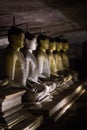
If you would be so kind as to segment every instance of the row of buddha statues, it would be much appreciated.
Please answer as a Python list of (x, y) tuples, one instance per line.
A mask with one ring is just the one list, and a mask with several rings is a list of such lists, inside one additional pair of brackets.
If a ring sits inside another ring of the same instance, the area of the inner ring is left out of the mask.
[[(70, 73), (69, 64), (69, 59), (67, 55), (67, 52), (69, 48), (69, 42), (65, 39), (61, 39), (57, 37), (53, 38), (47, 36), (43, 34), (40, 34), (37, 36), (34, 35), (29, 33), (30, 32), (25, 32), (21, 29), (15, 26), (12, 26), (8, 31), (8, 38), (9, 44), (6, 49), (5, 60), (5, 77), (0, 83), (1, 88), (6, 85), (10, 87), (17, 88), (25, 89), (26, 91), (25, 95), (24, 96), (24, 100), (34, 102), (39, 101), (45, 97), (47, 95), (51, 96), (51, 92), (55, 90), (59, 85), (58, 85), (60, 80), (67, 80), (70, 78), (72, 78), (72, 74), (68, 75), (69, 71)], [(63, 76), (64, 70), (68, 76), (69, 77), (64, 79), (64, 74)]]

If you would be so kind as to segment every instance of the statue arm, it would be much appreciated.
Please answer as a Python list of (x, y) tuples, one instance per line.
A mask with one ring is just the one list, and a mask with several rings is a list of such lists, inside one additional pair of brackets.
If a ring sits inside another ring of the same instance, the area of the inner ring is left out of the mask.
[(27, 77), (28, 79), (29, 71), (29, 59), (27, 57), (25, 60), (25, 69)]
[(16, 58), (15, 54), (10, 54), (6, 56), (6, 74), (8, 77), (10, 81), (14, 80), (15, 70)]
[(32, 70), (33, 70), (37, 69), (37, 65), (35, 61), (37, 59), (31, 58)]
[(37, 59), (38, 65), (38, 69), (40, 76), (43, 72), (43, 57), (42, 56), (38, 56)]
[(33, 58), (33, 57), (28, 56), (26, 59), (26, 65), (25, 66), (27, 78), (29, 80), (37, 80), (38, 78), (38, 70), (37, 72), (38, 68), (37, 70), (37, 65)]
[(10, 81), (11, 82), (14, 78), (15, 68), (15, 57), (11, 55), (8, 55), (7, 53), (6, 59), (6, 63), (5, 64), (6, 68), (6, 72), (4, 73), (6, 73), (6, 77), (0, 81), (0, 86), (2, 87), (8, 85)]
[(50, 57), (50, 67), (51, 75), (58, 76), (57, 73), (57, 69), (56, 62), (54, 57)]

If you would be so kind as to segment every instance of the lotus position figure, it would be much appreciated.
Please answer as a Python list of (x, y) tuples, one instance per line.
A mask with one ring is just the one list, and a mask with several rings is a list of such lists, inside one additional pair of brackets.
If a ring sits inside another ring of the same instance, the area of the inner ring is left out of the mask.
[(38, 78), (39, 75), (37, 62), (36, 58), (33, 53), (34, 50), (35, 52), (37, 45), (37, 38), (33, 35), (27, 32), (25, 34), (25, 46), (22, 50), (22, 51), (24, 55), (25, 61), (25, 65), (28, 73), (27, 84), (28, 89), (29, 87), (30, 93), (29, 92), (29, 91), (26, 93), (24, 99), (25, 97), (25, 101), (28, 100), (30, 100), (31, 98), (32, 101), (39, 100), (43, 99), (48, 93), (47, 85), (41, 84), (39, 83)]
[(49, 38), (46, 36), (42, 34), (38, 36), (37, 39), (38, 46), (37, 47), (37, 59), (38, 63), (39, 77), (50, 77), (50, 70), (48, 57), (46, 53), (46, 51), (49, 47)]
[(60, 76), (64, 77), (65, 81), (66, 80), (68, 75), (68, 79), (71, 79), (72, 77), (70, 74), (69, 76), (67, 72), (69, 71), (69, 59), (66, 53), (66, 51), (67, 51), (69, 47), (69, 42), (68, 44), (67, 40), (63, 39), (61, 39), (57, 37), (56, 39), (55, 37), (56, 46), (56, 50), (54, 54), (55, 59), (57, 68), (57, 72)]
[(38, 44), (37, 51), (37, 59), (38, 63), (39, 77), (41, 81), (42, 81), (49, 86), (49, 92), (51, 92), (55, 89), (56, 85), (57, 84), (53, 82), (50, 77), (50, 65), (48, 56), (46, 52), (49, 48), (49, 38), (46, 36), (42, 34), (38, 36), (37, 40)]
[(69, 42), (65, 39), (63, 39), (62, 41), (63, 45), (62, 50), (61, 56), (62, 54), (62, 59), (63, 63), (64, 73), (66, 73), (67, 77), (66, 80), (69, 81), (72, 79), (74, 81), (72, 82), (77, 81), (78, 77), (78, 73), (75, 71), (70, 70), (69, 55), (68, 57), (67, 52), (69, 48)]
[(69, 44), (67, 40), (65, 39), (63, 39), (63, 43), (62, 46), (63, 44), (62, 51), (63, 49), (62, 56), (63, 64), (64, 70), (69, 70), (69, 58), (67, 54), (67, 52), (69, 48)]
[(57, 68), (57, 72), (60, 73), (58, 72), (63, 71), (64, 67), (63, 68), (63, 63), (62, 59), (61, 52), (63, 45), (62, 44), (62, 40), (57, 37), (56, 39), (55, 37), (56, 46), (56, 50), (54, 55), (56, 56), (54, 56), (55, 58)]
[(11, 87), (25, 88), (26, 84), (27, 75), (27, 71), (25, 69), (25, 63), (23, 55), (20, 51), (21, 47), (22, 49), (24, 45), (24, 39), (25, 35), (23, 30), (14, 26), (12, 26), (8, 31), (8, 38), (9, 44), (7, 48), (6, 47), (5, 62), (5, 73), (6, 77), (5, 80), (2, 80), (1, 85), (2, 86), (6, 86), (4, 85), (9, 84), (10, 88)]
[(63, 86), (65, 87), (66, 82), (65, 84), (66, 78), (66, 74), (65, 76), (64, 69), (63, 62), (61, 50), (62, 50), (63, 46), (62, 40), (60, 38), (56, 37), (55, 39), (56, 45), (56, 51), (54, 52), (55, 62), (56, 60), (57, 73), (59, 76), (58, 80), (59, 80), (57, 84), (57, 87), (61, 89)]
[(57, 73), (57, 68), (56, 63), (53, 52), (54, 51), (56, 50), (56, 44), (53, 38), (49, 38), (49, 43), (48, 56), (50, 65), (50, 69), (51, 77), (53, 75), (54, 76), (58, 76)]
[(9, 44), (6, 51), (6, 76), (8, 77), (9, 85), (12, 87), (22, 87), (26, 85), (26, 77), (24, 69), (25, 65), (24, 62), (24, 58), (21, 52), (20, 53), (20, 49), (24, 46), (24, 33), (22, 29), (15, 27), (11, 27), (8, 32), (8, 38)]
[(28, 78), (26, 79), (31, 80), (35, 82), (38, 82), (38, 75), (37, 62), (36, 58), (33, 53), (34, 50), (35, 52), (37, 45), (37, 38), (33, 35), (27, 32), (25, 34), (25, 45), (23, 49), (22, 47), (22, 51), (25, 59), (26, 64), (25, 67), (27, 68)]

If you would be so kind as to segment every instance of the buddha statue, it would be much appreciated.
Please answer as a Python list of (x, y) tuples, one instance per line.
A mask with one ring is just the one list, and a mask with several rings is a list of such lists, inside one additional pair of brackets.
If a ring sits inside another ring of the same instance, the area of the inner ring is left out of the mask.
[(5, 68), (6, 70), (5, 71), (7, 79), (6, 77), (5, 81), (6, 83), (8, 79), (9, 86), (12, 87), (22, 87), (26, 85), (26, 78), (24, 70), (24, 59), (22, 53), (21, 54), (20, 50), (24, 45), (24, 33), (22, 29), (15, 27), (12, 26), (9, 30), (8, 33), (8, 38), (9, 44), (7, 48), (6, 47), (6, 51)]
[(55, 59), (57, 68), (57, 73), (59, 74), (62, 70), (63, 72), (64, 67), (63, 66), (63, 62), (61, 54), (61, 51), (63, 47), (62, 40), (61, 39), (57, 37), (56, 39), (55, 37), (56, 46), (56, 50), (54, 54)]
[(67, 79), (65, 75), (64, 70), (63, 62), (61, 50), (62, 50), (63, 46), (62, 40), (60, 38), (56, 37), (55, 39), (56, 47), (56, 51), (54, 52), (54, 56), (56, 64), (57, 69), (57, 73), (59, 76), (57, 79), (58, 83), (57, 84), (57, 88), (60, 90), (66, 86), (66, 79)]
[(38, 67), (39, 73), (39, 77), (50, 77), (50, 70), (48, 57), (46, 53), (46, 49), (47, 51), (49, 47), (49, 38), (46, 36), (42, 34), (38, 36), (37, 39), (38, 46), (37, 47), (37, 55), (36, 53), (37, 57)]
[(24, 96), (24, 101), (29, 101), (27, 100), (35, 101), (39, 101), (43, 99), (48, 93), (48, 89), (47, 85), (42, 84), (44, 83), (40, 84), (40, 82), (38, 80), (39, 73), (38, 68), (38, 66), (36, 58), (33, 53), (34, 50), (35, 52), (37, 45), (37, 39), (34, 35), (29, 33), (30, 32), (26, 32), (25, 35), (25, 45), (23, 49), (22, 50), (22, 51), (24, 55), (25, 63), (25, 67), (27, 70), (28, 75), (27, 80), (27, 84), (26, 84), (28, 88), (28, 89)]
[(62, 51), (63, 51), (62, 54), (62, 58), (63, 62), (64, 70), (69, 70), (69, 58), (67, 54), (67, 52), (69, 48), (69, 44), (67, 40), (65, 39), (62, 40), (63, 42), (62, 46), (63, 44)]
[(56, 49), (56, 44), (53, 38), (49, 38), (49, 44), (48, 55), (50, 66), (50, 70), (51, 76), (58, 76), (57, 73), (57, 68), (55, 58), (53, 53)]
[(65, 78), (65, 80), (70, 81), (72, 80), (73, 82), (78, 80), (78, 72), (74, 71), (75, 70), (70, 70), (69, 55), (68, 57), (67, 51), (69, 50), (69, 46), (70, 46), (68, 41), (65, 39), (61, 40), (63, 41), (62, 56), (63, 65), (64, 69), (64, 73), (68, 76)]
[(25, 67), (27, 68), (28, 78), (28, 80), (33, 80), (31, 81), (37, 82), (38, 80), (38, 75), (37, 62), (36, 58), (33, 53), (34, 50), (35, 52), (37, 45), (37, 38), (33, 35), (27, 32), (25, 34), (25, 43), (24, 48), (21, 49), (21, 50), (23, 53), (25, 59), (26, 65)]
[(51, 94), (52, 90), (53, 92), (56, 87), (56, 83), (53, 81), (51, 80), (54, 80), (50, 78), (50, 74), (51, 76), (50, 71), (50, 64), (48, 56), (46, 52), (49, 48), (49, 38), (46, 36), (42, 34), (40, 34), (37, 38), (37, 43), (38, 43), (36, 55), (37, 55), (38, 68), (39, 72), (39, 81), (41, 81), (41, 82), (46, 84), (49, 88), (49, 94), (50, 92)]

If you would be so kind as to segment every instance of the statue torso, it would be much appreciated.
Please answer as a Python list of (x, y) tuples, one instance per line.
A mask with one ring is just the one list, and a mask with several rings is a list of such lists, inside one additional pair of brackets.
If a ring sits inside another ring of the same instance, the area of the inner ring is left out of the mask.
[(48, 76), (50, 72), (50, 68), (49, 61), (48, 57), (46, 53), (40, 50), (37, 55), (38, 67), (40, 74), (42, 74)]
[[(26, 71), (25, 71), (25, 61), (24, 61), (24, 58), (21, 52), (18, 52), (12, 48), (10, 48), (7, 50), (7, 56), (6, 56), (6, 64), (8, 64), (9, 61), (11, 56), (12, 61), (10, 61), (9, 66), (7, 65), (7, 67), (10, 67), (10, 64), (12, 64), (11, 67), (13, 64), (12, 63), (15, 62), (15, 67), (14, 67), (14, 77), (12, 79), (11, 74), (12, 72), (11, 72), (12, 71), (11, 68), (9, 68), (9, 70), (7, 71), (7, 75), (9, 78), (11, 82), (11, 85), (23, 86), (26, 85)], [(15, 87), (15, 86), (14, 86)]]
[(64, 52), (62, 52), (62, 57), (64, 69), (69, 69), (69, 60), (68, 55)]
[(33, 80), (37, 81), (38, 79), (38, 71), (37, 62), (36, 58), (33, 53), (31, 53), (27, 50), (25, 49), (23, 52), (25, 59), (25, 65), (26, 67), (24, 68), (27, 68), (27, 72), (25, 73), (28, 73), (28, 79), (32, 78)]
[(50, 53), (48, 55), (50, 65), (50, 69), (51, 73), (55, 73), (56, 75), (57, 71), (57, 68), (55, 60), (54, 54)]
[(59, 71), (63, 70), (64, 66), (63, 68), (63, 63), (61, 53), (59, 52), (57, 52), (53, 55), (55, 55), (55, 59), (57, 68), (57, 71)]

